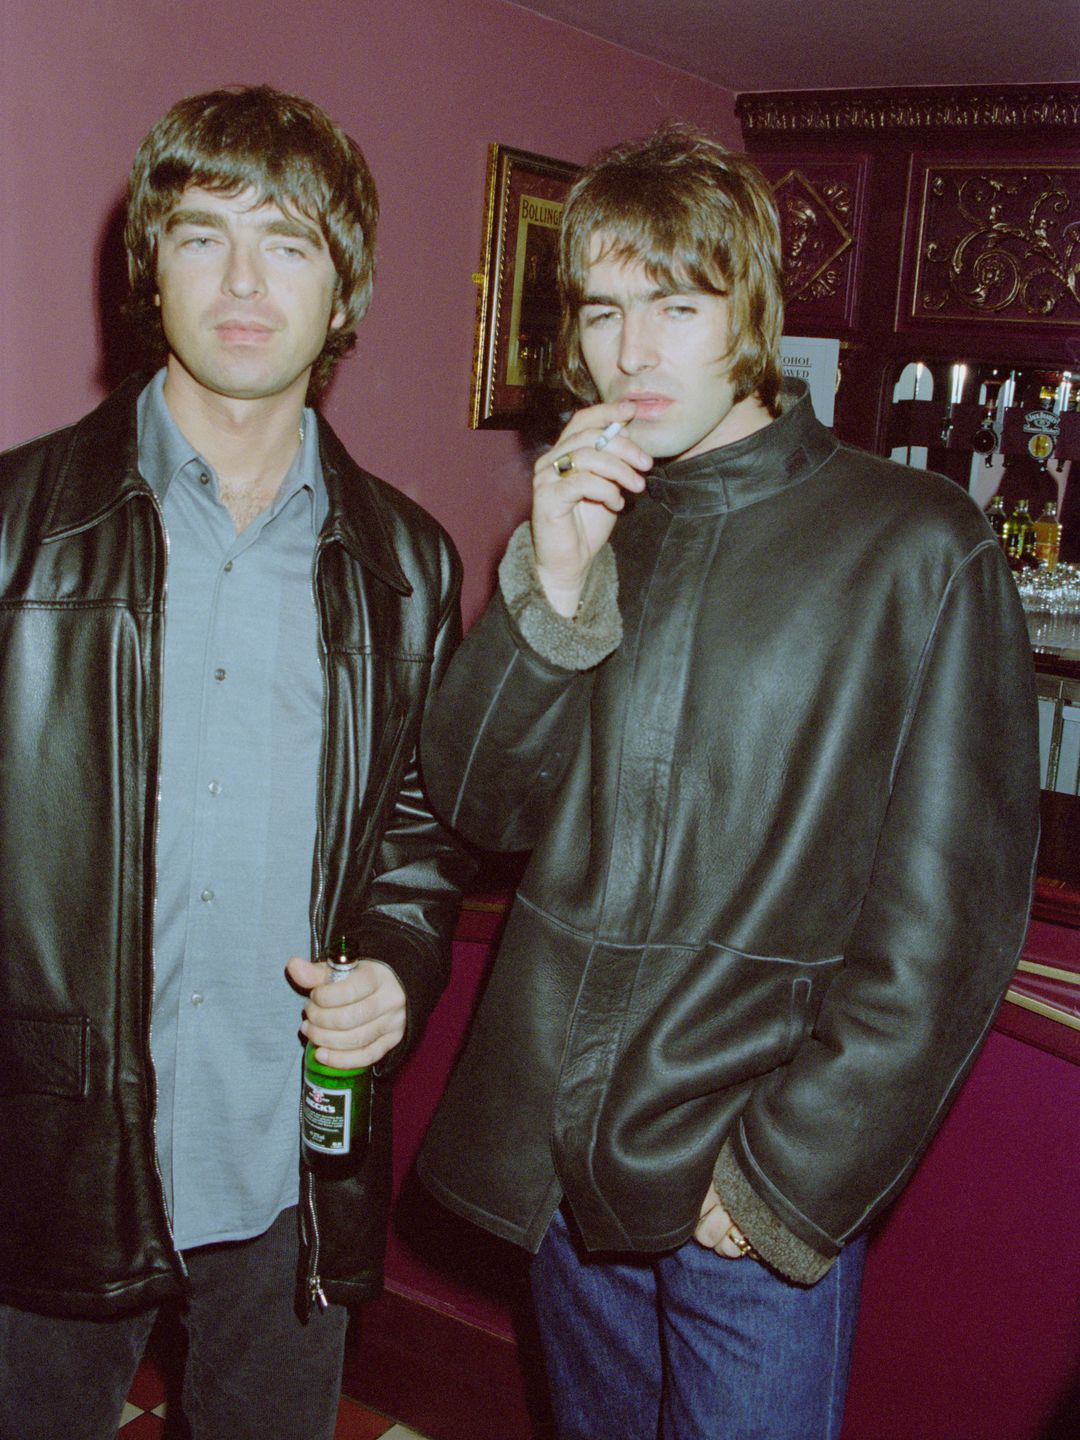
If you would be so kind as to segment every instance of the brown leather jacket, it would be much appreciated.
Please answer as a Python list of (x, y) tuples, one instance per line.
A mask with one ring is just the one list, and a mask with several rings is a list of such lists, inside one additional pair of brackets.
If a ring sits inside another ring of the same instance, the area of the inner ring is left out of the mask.
[(940, 1122), (991, 1022), (1025, 935), (1037, 834), (1036, 710), (1030, 649), (1015, 586), (984, 518), (957, 485), (841, 446), (793, 389), (782, 417), (747, 440), (655, 470), (612, 534), (623, 638), (586, 655), (591, 606), (603, 629), (602, 597), (589, 599), (576, 625), (556, 620), (513, 563), (504, 562), (502, 591), (459, 649), (431, 713), (424, 744), (440, 759), (431, 794), (444, 819), (484, 845), (532, 852), (470, 1040), (424, 1146), (420, 1173), (443, 1202), (504, 1237), (535, 1249), (564, 1194), (591, 1249), (659, 1251), (689, 1238), (711, 1179), (757, 1250), (791, 1277), (810, 1282), (901, 1188)]
[[(155, 1083), (150, 1057), (159, 710), (166, 573), (166, 540), (155, 497), (137, 471), (136, 400), (143, 381), (135, 379), (77, 424), (0, 457), (0, 1299), (44, 1313), (101, 1316), (161, 1301), (184, 1284), (163, 1200), (155, 1152)], [(458, 638), (458, 557), (435, 522), (403, 495), (356, 467), (325, 422), (320, 421), (321, 452), (331, 511), (318, 542), (314, 573), (325, 677), (324, 736), (311, 910), (312, 954), (330, 933), (351, 932), (364, 952), (393, 966), (408, 995), (408, 1034), (390, 1059), (396, 1066), (418, 1036), (445, 983), (459, 895), (460, 851), (431, 815), (418, 774), (417, 738), (430, 684), (443, 670)], [(341, 1301), (368, 1300), (379, 1290), (390, 1183), (389, 1087), (376, 1084), (375, 1120), (367, 1164), (358, 1177), (329, 1184), (301, 1177), (307, 1293)]]

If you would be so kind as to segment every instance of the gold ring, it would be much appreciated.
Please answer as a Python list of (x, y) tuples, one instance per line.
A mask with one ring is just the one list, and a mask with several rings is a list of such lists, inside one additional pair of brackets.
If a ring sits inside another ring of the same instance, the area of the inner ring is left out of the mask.
[(748, 1257), (755, 1254), (754, 1248), (745, 1236), (740, 1236), (736, 1237), (734, 1233), (729, 1230), (729, 1235), (742, 1257)]
[(558, 458), (553, 463), (553, 467), (559, 476), (565, 476), (574, 472), (576, 468), (575, 462), (572, 453), (567, 452)]

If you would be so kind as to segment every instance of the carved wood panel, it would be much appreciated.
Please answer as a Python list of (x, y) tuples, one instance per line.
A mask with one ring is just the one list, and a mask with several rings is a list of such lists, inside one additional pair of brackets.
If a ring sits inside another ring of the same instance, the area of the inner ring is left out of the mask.
[(863, 156), (839, 159), (804, 156), (771, 155), (754, 157), (773, 188), (780, 219), (784, 264), (787, 328), (796, 332), (817, 329), (850, 329), (855, 323), (863, 206), (868, 160)]
[(1080, 328), (1080, 163), (986, 159), (976, 163), (955, 163), (913, 156), (908, 199), (910, 221), (905, 257), (900, 328), (942, 323)]

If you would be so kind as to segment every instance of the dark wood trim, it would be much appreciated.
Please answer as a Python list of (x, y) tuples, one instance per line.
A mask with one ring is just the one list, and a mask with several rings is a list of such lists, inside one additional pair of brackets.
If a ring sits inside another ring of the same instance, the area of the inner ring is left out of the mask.
[(1036, 670), (1042, 672), (1070, 679), (1080, 679), (1080, 659), (1070, 657), (1077, 652), (1069, 652), (1068, 656), (1058, 651), (1033, 648), (1033, 656)]
[(925, 88), (797, 92), (766, 92), (738, 95), (735, 108), (745, 134), (780, 134), (789, 135), (856, 132), (909, 131), (1075, 132), (1080, 123), (1080, 88), (1074, 86), (1036, 85), (1028, 86)]

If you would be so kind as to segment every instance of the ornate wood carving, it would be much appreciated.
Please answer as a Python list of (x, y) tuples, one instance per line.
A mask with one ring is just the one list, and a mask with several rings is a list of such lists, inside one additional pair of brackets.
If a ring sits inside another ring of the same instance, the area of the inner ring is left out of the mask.
[(1080, 124), (1080, 88), (1040, 86), (1007, 88), (963, 87), (953, 90), (897, 90), (771, 93), (739, 96), (735, 107), (745, 135), (770, 133), (875, 132), (891, 130), (948, 130), (977, 131), (1075, 130)]
[(804, 175), (793, 169), (773, 187), (781, 223), (787, 300), (831, 298), (837, 294), (840, 282), (839, 261), (852, 244), (852, 237), (841, 217), (850, 218), (852, 194), (850, 185), (837, 181), (824, 185), (820, 195)]
[(938, 164), (923, 160), (913, 165), (912, 198), (918, 197), (918, 227), (909, 313), (913, 321), (934, 320), (1077, 327), (1080, 323), (1080, 164), (1054, 166), (1016, 163)]
[[(747, 149), (775, 186), (795, 169), (816, 193), (814, 234), (823, 242), (825, 205), (852, 237), (852, 244), (834, 257), (823, 247), (821, 273), (793, 271), (787, 311), (791, 334), (841, 335), (844, 347), (859, 347), (837, 396), (836, 431), (844, 439), (871, 449), (888, 449), (892, 383), (908, 361), (916, 359), (1078, 371), (1080, 356), (1080, 78), (1066, 83), (836, 91), (792, 91), (747, 95), (737, 101)], [(862, 165), (851, 221), (823, 190), (822, 175), (857, 159)], [(790, 270), (794, 250), (809, 243), (796, 233), (802, 204), (796, 201), (785, 223), (785, 253)], [(926, 172), (932, 166), (941, 184), (926, 193)], [(966, 166), (967, 187), (956, 178)]]
[(772, 185), (781, 225), (788, 324), (799, 330), (811, 325), (843, 326), (851, 324), (860, 211), (865, 175), (864, 157), (839, 160), (799, 156), (757, 156), (757, 162)]

